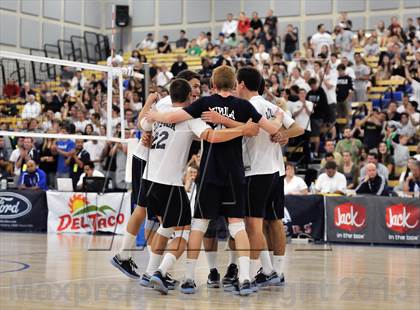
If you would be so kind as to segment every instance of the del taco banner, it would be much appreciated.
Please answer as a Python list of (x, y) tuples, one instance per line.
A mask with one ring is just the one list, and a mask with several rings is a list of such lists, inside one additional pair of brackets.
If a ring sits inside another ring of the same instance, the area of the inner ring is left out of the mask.
[(123, 234), (131, 214), (131, 199), (129, 194), (123, 193), (111, 193), (100, 195), (96, 193), (79, 193), (47, 191), (48, 215), (48, 232), (67, 233), (84, 233), (101, 231), (104, 232), (111, 232), (119, 234)]

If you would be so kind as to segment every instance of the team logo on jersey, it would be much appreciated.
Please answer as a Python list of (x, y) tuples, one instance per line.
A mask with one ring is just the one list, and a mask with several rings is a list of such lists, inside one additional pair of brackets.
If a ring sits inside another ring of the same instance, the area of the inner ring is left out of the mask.
[(68, 202), (69, 213), (60, 216), (57, 231), (61, 232), (64, 231), (76, 231), (85, 228), (85, 229), (90, 228), (95, 231), (105, 228), (115, 227), (115, 226), (124, 222), (124, 213), (117, 213), (114, 209), (107, 205), (98, 206), (90, 203), (86, 196), (82, 194), (73, 194)]
[(386, 219), (386, 226), (391, 230), (403, 234), (415, 229), (420, 228), (420, 209), (413, 206), (407, 206), (402, 203), (397, 205), (393, 205), (386, 208), (385, 221)]
[(334, 208), (334, 222), (335, 226), (343, 230), (351, 232), (356, 232), (364, 229), (366, 225), (366, 211), (365, 207), (351, 203), (345, 203), (340, 205), (339, 205)]

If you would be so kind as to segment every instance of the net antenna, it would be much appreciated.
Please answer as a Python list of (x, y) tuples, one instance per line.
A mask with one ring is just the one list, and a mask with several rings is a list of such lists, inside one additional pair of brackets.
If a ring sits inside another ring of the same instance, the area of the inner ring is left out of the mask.
[[(125, 134), (124, 108), (123, 91), (123, 75), (127, 68), (107, 66), (85, 63), (71, 61), (59, 59), (30, 55), (4, 51), (0, 51), (0, 59), (8, 59), (22, 61), (44, 63), (53, 65), (71, 67), (79, 69), (89, 70), (103, 72), (107, 72), (107, 96), (106, 111), (107, 115), (106, 132), (106, 136), (94, 135), (57, 134), (52, 134), (30, 132), (14, 131), (4, 131), (0, 130), (0, 136), (33, 137), (63, 139), (83, 139), (109, 141), (120, 142), (122, 143), (126, 141)], [(121, 137), (114, 137), (112, 134), (112, 112), (113, 100), (112, 87), (114, 78), (118, 78), (119, 92), (120, 123), (121, 127)]]

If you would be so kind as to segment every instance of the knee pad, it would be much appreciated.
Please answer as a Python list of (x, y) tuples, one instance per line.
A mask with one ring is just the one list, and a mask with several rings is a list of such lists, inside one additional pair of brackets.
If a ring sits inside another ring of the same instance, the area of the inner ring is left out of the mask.
[(174, 234), (174, 238), (182, 238), (186, 241), (188, 242), (188, 241), (190, 230), (176, 230)]
[(243, 221), (240, 222), (230, 223), (229, 222), (228, 227), (229, 231), (232, 238), (235, 239), (236, 236), (239, 232), (244, 231), (245, 231), (245, 225)]
[(169, 239), (173, 234), (174, 232), (174, 228), (165, 228), (162, 226), (160, 226), (157, 231), (157, 233)]
[(209, 224), (209, 220), (207, 219), (199, 219), (193, 218), (191, 224), (191, 231), (194, 230), (200, 231), (203, 233), (205, 233), (207, 230)]
[(159, 222), (156, 222), (152, 220), (146, 219), (145, 224), (144, 226), (146, 230), (149, 230), (155, 232), (157, 231), (160, 225), (159, 226)]

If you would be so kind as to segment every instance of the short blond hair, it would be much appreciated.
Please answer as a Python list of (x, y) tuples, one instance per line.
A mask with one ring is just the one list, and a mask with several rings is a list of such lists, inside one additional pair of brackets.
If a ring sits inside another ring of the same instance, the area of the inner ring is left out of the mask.
[(236, 78), (235, 73), (232, 67), (225, 65), (223, 65), (213, 70), (212, 79), (213, 86), (217, 88), (219, 90), (229, 91), (235, 88)]

